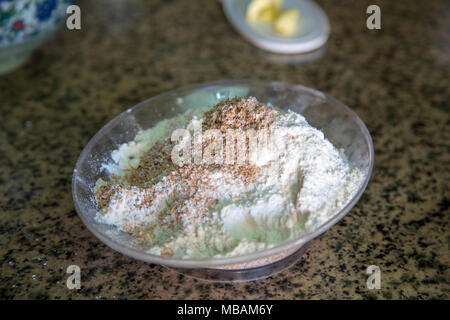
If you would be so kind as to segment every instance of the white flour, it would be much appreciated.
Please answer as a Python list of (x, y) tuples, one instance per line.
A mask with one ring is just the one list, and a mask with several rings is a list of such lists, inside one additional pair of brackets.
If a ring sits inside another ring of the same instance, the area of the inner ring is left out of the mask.
[[(256, 162), (258, 170), (250, 182), (225, 170), (194, 171), (188, 172), (189, 180), (178, 180), (167, 174), (150, 187), (130, 186), (115, 193), (108, 205), (97, 213), (97, 220), (138, 236), (143, 241), (152, 245), (151, 253), (178, 257), (191, 258), (238, 255), (264, 249), (314, 229), (339, 211), (349, 201), (361, 182), (362, 175), (359, 170), (351, 167), (341, 154), (324, 136), (322, 132), (310, 126), (302, 116), (292, 111), (284, 112), (277, 111), (278, 117), (273, 125), (280, 129), (276, 146), (283, 151), (279, 157), (268, 148)], [(169, 135), (172, 129), (183, 122), (179, 119), (192, 120), (192, 112), (180, 118), (163, 121), (153, 128), (140, 132), (134, 141), (123, 145), (111, 155), (115, 162), (107, 166), (111, 173), (122, 176), (127, 169), (137, 168), (142, 155), (155, 145), (156, 141)], [(188, 193), (195, 181), (195, 193), (178, 202), (177, 197)], [(97, 189), (105, 182), (98, 180)], [(179, 213), (175, 214), (160, 214), (167, 211)]]

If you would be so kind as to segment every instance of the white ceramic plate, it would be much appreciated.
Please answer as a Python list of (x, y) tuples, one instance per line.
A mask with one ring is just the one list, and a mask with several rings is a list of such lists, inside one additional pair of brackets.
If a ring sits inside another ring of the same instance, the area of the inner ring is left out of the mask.
[(232, 25), (243, 37), (256, 46), (264, 50), (277, 53), (290, 54), (309, 52), (317, 49), (324, 45), (328, 39), (330, 31), (329, 21), (323, 10), (315, 3), (309, 0), (284, 0), (283, 4), (283, 8), (292, 8), (300, 11), (299, 29), (291, 37), (281, 37), (276, 34), (269, 25), (264, 23), (256, 24), (250, 24), (246, 21), (245, 16), (246, 10), (251, 0), (221, 0), (225, 14)]

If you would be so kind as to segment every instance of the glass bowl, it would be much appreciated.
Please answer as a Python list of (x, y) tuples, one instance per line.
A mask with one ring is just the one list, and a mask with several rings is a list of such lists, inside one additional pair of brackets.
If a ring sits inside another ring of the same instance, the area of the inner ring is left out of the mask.
[[(342, 219), (357, 202), (367, 186), (373, 166), (374, 152), (371, 137), (364, 123), (350, 108), (326, 94), (303, 86), (283, 82), (251, 79), (252, 80), (225, 80), (192, 85), (164, 93), (149, 99), (125, 111), (109, 122), (91, 139), (82, 152), (76, 164), (73, 175), (72, 188), (75, 207), (82, 221), (95, 236), (112, 249), (139, 260), (171, 267), (180, 272), (194, 277), (219, 281), (243, 281), (267, 277), (282, 270), (298, 260), (309, 241), (318, 236)], [(110, 154), (123, 143), (131, 141), (140, 130), (149, 128), (164, 119), (173, 117), (189, 108), (215, 105), (221, 100), (237, 96), (253, 96), (263, 103), (269, 103), (283, 109), (290, 109), (303, 115), (311, 125), (321, 130), (336, 147), (343, 150), (351, 165), (360, 169), (364, 177), (352, 198), (341, 210), (316, 229), (268, 249), (237, 256), (205, 259), (185, 259), (148, 254), (149, 246), (138, 242), (130, 235), (119, 230), (115, 227), (100, 223), (94, 220), (97, 210), (93, 191), (97, 178), (108, 180), (108, 173), (102, 165), (112, 161)]]

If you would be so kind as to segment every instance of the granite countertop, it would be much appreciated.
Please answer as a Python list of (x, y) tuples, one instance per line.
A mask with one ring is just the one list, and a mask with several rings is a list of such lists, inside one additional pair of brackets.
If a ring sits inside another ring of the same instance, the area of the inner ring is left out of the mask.
[[(450, 67), (449, 1), (376, 1), (382, 11), (382, 30), (368, 30), (365, 23), (367, 7), (372, 1), (318, 1), (330, 17), (331, 36), (323, 56), (300, 64), (297, 57), (285, 58), (263, 52), (249, 44), (230, 27), (217, 1), (206, 0), (112, 1), (78, 1), (82, 11), (82, 31), (70, 31), (62, 27), (53, 39), (34, 54), (30, 63), (0, 79), (0, 261), (0, 298), (50, 298), (54, 299), (113, 298), (181, 298), (306, 299), (333, 298), (356, 299), (364, 298), (449, 299), (449, 256), (450, 243), (449, 220), (449, 122), (448, 111)], [(313, 241), (303, 257), (290, 269), (265, 280), (236, 284), (209, 283), (192, 279), (160, 266), (140, 262), (109, 249), (90, 233), (76, 214), (71, 194), (71, 176), (76, 159), (90, 138), (108, 121), (124, 110), (147, 98), (176, 87), (212, 80), (250, 77), (294, 82), (325, 91), (353, 108), (367, 125), (373, 137), (376, 157), (372, 179), (361, 200), (342, 221)], [(377, 264), (381, 270), (381, 290), (369, 290), (366, 286), (366, 267)], [(68, 265), (80, 265), (82, 285), (81, 290), (69, 290), (66, 286)]]

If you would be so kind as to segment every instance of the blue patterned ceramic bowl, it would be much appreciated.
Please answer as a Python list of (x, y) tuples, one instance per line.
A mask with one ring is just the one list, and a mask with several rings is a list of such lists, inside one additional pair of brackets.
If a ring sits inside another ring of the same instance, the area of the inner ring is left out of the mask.
[(0, 0), (0, 74), (8, 72), (26, 62), (32, 51), (42, 44), (56, 29), (66, 18), (66, 13), (67, 7), (74, 1), (70, 0)]

